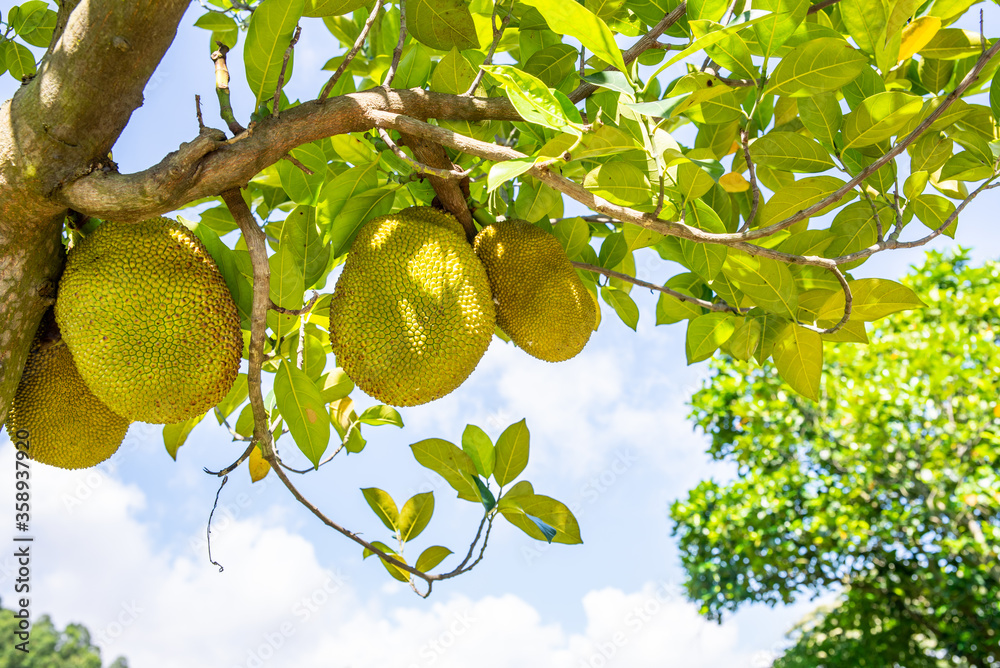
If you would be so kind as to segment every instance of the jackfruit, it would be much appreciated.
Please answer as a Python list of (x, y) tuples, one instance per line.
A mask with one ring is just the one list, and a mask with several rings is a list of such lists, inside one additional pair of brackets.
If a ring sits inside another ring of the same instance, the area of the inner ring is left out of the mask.
[(470, 375), (489, 346), (495, 326), (495, 314), (486, 271), (473, 252), (458, 221), (447, 213), (428, 207), (413, 207), (369, 221), (357, 234), (332, 297), (330, 311), (330, 340), (338, 363), (360, 389), (384, 403), (399, 406), (410, 406), (428, 402), (452, 392)]
[(76, 369), (70, 351), (62, 340), (45, 340), (36, 336), (13, 400), (7, 426), (10, 437), (28, 441), (28, 456), (37, 462), (68, 469), (77, 469), (95, 466), (116, 452), (123, 440), (130, 424), (128, 420), (112, 411), (90, 391)]
[(57, 322), (82, 377), (94, 394), (116, 412), (134, 421), (168, 424), (201, 415), (225, 397), (238, 375), (243, 345), (238, 313), (224, 280), (204, 246), (187, 228), (168, 218), (155, 218), (132, 224), (105, 222), (70, 250), (60, 284), (55, 310)]
[(597, 313), (593, 298), (578, 276), (558, 240), (551, 234), (525, 221), (514, 220), (485, 226), (474, 239), (475, 252), (486, 268), (496, 306), (498, 327), (517, 345), (534, 357), (551, 362), (567, 360), (579, 353), (588, 341), (594, 326)]

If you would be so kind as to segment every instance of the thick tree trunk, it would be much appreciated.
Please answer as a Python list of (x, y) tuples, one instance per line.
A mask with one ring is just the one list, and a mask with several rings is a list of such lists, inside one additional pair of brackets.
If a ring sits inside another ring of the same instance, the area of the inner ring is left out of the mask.
[(98, 168), (128, 122), (134, 109), (142, 104), (142, 91), (173, 39), (189, 0), (149, 0), (125, 3), (120, 0), (81, 0), (64, 4), (59, 14), (58, 34), (39, 67), (37, 75), (0, 108), (0, 425), (5, 421), (34, 334), (44, 311), (52, 302), (63, 256), (60, 232), (67, 208), (51, 197), (62, 186)]

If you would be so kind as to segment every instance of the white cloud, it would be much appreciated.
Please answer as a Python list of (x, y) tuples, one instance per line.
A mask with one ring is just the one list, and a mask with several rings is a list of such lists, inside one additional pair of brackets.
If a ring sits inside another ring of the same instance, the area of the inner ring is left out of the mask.
[[(32, 470), (33, 614), (50, 613), (59, 626), (76, 620), (88, 626), (107, 660), (124, 653), (132, 664), (155, 667), (292, 665), (304, 668), (340, 666), (484, 666), (541, 665), (565, 668), (590, 666), (747, 665), (747, 658), (737, 650), (738, 630), (735, 624), (716, 625), (698, 618), (694, 607), (666, 588), (650, 582), (634, 593), (612, 587), (590, 592), (574, 605), (581, 606), (587, 624), (579, 633), (568, 630), (516, 595), (502, 592), (475, 600), (458, 593), (455, 583), (443, 583), (429, 600), (403, 599), (386, 591), (359, 591), (336, 567), (317, 556), (310, 540), (252, 512), (224, 514), (213, 532), (213, 552), (226, 566), (222, 573), (207, 563), (200, 548), (174, 542), (166, 552), (157, 547), (160, 525), (143, 517), (147, 496), (136, 486), (93, 471), (69, 472), (36, 465)], [(12, 474), (13, 450), (9, 443), (0, 447), (0, 476)], [(14, 583), (0, 571), (0, 591), (8, 600)], [(13, 492), (6, 486), (0, 502), (8, 507)]]

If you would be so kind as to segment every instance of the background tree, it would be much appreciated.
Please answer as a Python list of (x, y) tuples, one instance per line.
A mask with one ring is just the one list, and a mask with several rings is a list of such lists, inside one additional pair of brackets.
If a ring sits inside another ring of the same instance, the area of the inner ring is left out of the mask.
[(730, 484), (704, 481), (671, 508), (687, 572), (687, 592), (713, 618), (752, 600), (774, 603), (836, 587), (845, 591), (838, 605), (807, 620), (792, 634), (795, 644), (775, 666), (996, 666), (1000, 661), (1000, 375), (1000, 261), (969, 267), (966, 254), (946, 255), (934, 252), (904, 280), (928, 306), (874, 326), (869, 346), (839, 345), (830, 351), (820, 400), (814, 404), (788, 391), (772, 373), (727, 361), (713, 362), (713, 375), (692, 398), (692, 418), (711, 438), (710, 454), (738, 465), (738, 474)]
[[(0, 417), (4, 419), (38, 322), (55, 298), (63, 259), (63, 233), (87, 232), (102, 219), (134, 221), (198, 204), (199, 222), (189, 222), (219, 264), (248, 332), (248, 371), (214, 412), (248, 448), (220, 477), (248, 461), (255, 478), (271, 470), (322, 521), (380, 557), (393, 576), (433, 584), (476, 564), (498, 513), (538, 539), (579, 542), (577, 522), (565, 506), (516, 479), (528, 457), (527, 427), (517, 422), (495, 445), (470, 426), (460, 448), (437, 438), (414, 445), (416, 459), (444, 476), (464, 500), (484, 504), (483, 520), (463, 563), (447, 573), (429, 573), (451, 550), (432, 545), (410, 566), (400, 552), (433, 513), (432, 497), (413, 497), (401, 510), (388, 494), (372, 487), (366, 497), (398, 544), (370, 543), (330, 518), (298, 493), (273, 447), (276, 438), (291, 439), (314, 469), (341, 450), (363, 450), (362, 425), (403, 424), (396, 410), (376, 406), (358, 416), (349, 397), (354, 385), (327, 356), (327, 296), (306, 300), (307, 289), (321, 289), (348, 252), (359, 225), (379, 215), (436, 201), (457, 217), (469, 234), (498, 218), (521, 218), (554, 232), (591, 290), (633, 329), (640, 315), (629, 294), (634, 284), (659, 290), (656, 323), (688, 322), (686, 359), (699, 362), (721, 349), (739, 358), (769, 359), (793, 391), (818, 399), (825, 342), (865, 340), (863, 323), (918, 304), (910, 290), (890, 281), (854, 281), (847, 272), (878, 252), (915, 247), (954, 230), (960, 211), (997, 179), (995, 143), (1000, 102), (970, 97), (988, 90), (1000, 43), (954, 25), (974, 4), (963, 0), (823, 0), (692, 1), (438, 0), (206, 0), (197, 23), (210, 37), (219, 112), (232, 135), (206, 125), (198, 102), (199, 134), (143, 172), (122, 175), (108, 157), (189, 5), (188, 0), (63, 0), (55, 11), (39, 0), (30, 0), (7, 12), (2, 40), (5, 67), (22, 85), (0, 112)], [(294, 48), (301, 29), (328, 31), (339, 46), (329, 81), (308, 101), (289, 100), (281, 90), (294, 74)], [(682, 270), (660, 287), (636, 277), (635, 252), (648, 248)], [(232, 108), (227, 52), (241, 49), (253, 108)], [(200, 417), (164, 428), (164, 444), (173, 456)], [(564, 195), (592, 211), (586, 216), (564, 216)], [(276, 392), (265, 402), (261, 374), (275, 374)], [(213, 76), (207, 51), (203, 77)]]
[[(44, 615), (33, 621), (30, 633), (29, 653), (16, 650), (14, 640), (19, 621), (11, 610), (0, 608), (0, 635), (6, 640), (0, 648), (0, 668), (102, 668), (100, 649), (92, 644), (89, 631), (80, 624), (69, 624), (61, 631), (54, 626), (48, 615)], [(124, 657), (119, 657), (107, 668), (128, 668), (128, 663)]]

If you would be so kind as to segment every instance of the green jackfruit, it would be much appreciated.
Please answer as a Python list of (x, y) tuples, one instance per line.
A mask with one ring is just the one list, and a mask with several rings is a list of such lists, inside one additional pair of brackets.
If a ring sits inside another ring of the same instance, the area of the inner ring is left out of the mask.
[(189, 230), (171, 219), (156, 218), (133, 224), (105, 222), (69, 252), (56, 303), (56, 319), (80, 373), (92, 392), (114, 411), (132, 420), (168, 424), (201, 415), (225, 397), (237, 377), (243, 345), (238, 313), (225, 282), (205, 247)]
[(33, 344), (13, 400), (7, 426), (11, 438), (27, 441), (29, 458), (42, 463), (68, 469), (77, 469), (95, 466), (116, 452), (123, 440), (130, 424), (128, 420), (112, 411), (91, 392), (77, 371), (68, 348), (62, 340), (46, 340), (38, 336)]
[(429, 207), (413, 207), (369, 221), (357, 234), (330, 303), (330, 340), (338, 363), (361, 390), (389, 405), (406, 406), (426, 403), (451, 392), (463, 382), (474, 369), (490, 344), (495, 324), (495, 314), (486, 273), (467, 242), (463, 228), (451, 215)]
[(552, 362), (567, 360), (580, 352), (588, 341), (596, 320), (596, 306), (590, 293), (579, 278), (559, 242), (553, 235), (525, 221), (517, 220), (493, 224), (481, 229), (474, 242), (475, 252), (486, 268), (496, 305), (497, 323), (514, 343), (536, 358)]

